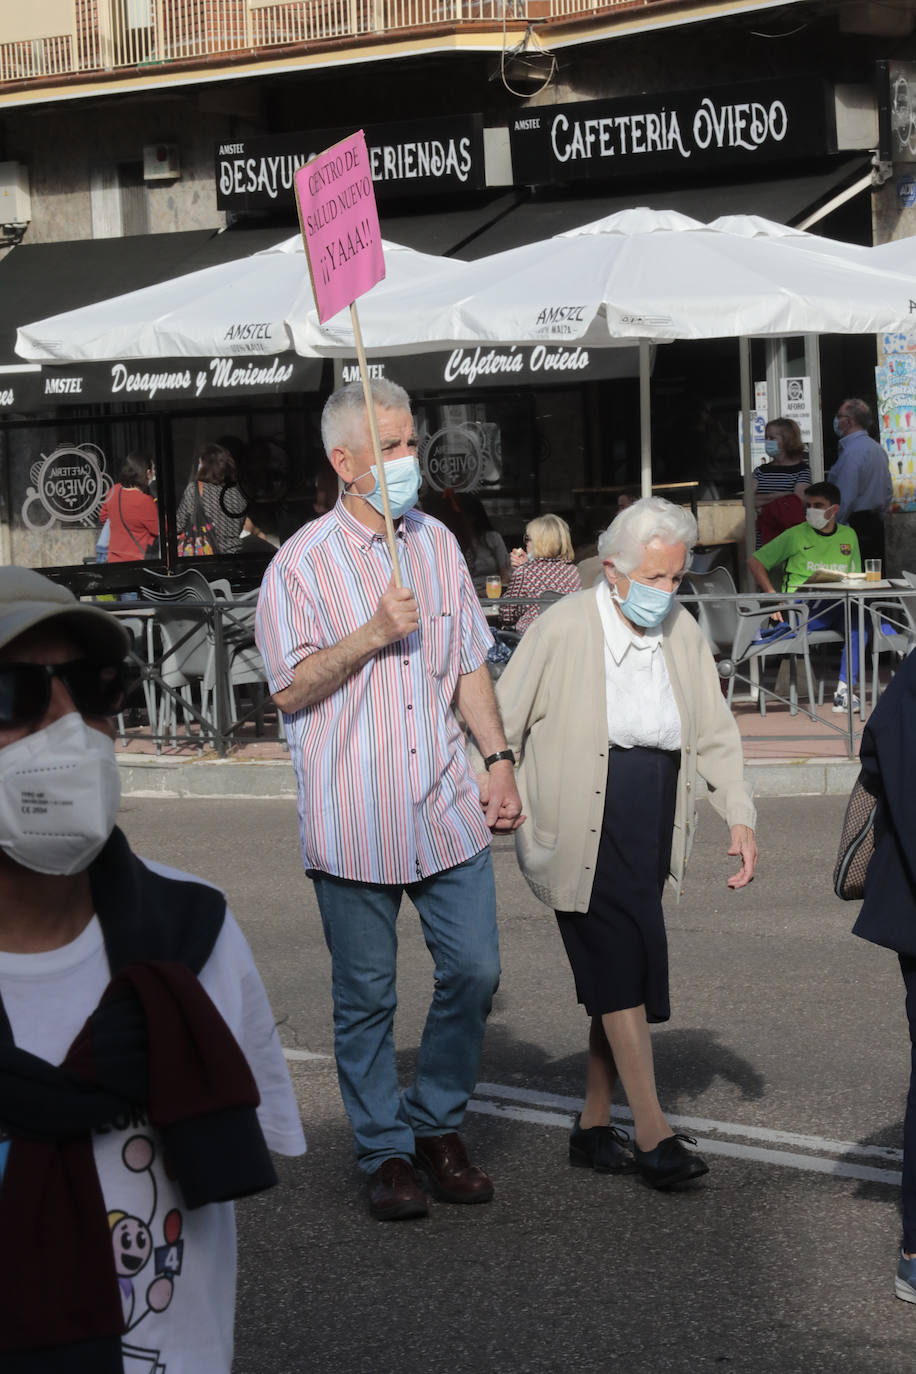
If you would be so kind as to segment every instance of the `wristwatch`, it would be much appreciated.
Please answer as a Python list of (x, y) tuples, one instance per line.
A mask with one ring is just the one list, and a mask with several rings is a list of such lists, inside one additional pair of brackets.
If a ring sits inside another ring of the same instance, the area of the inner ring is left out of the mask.
[(506, 760), (515, 765), (515, 757), (512, 749), (505, 749), (487, 756), (483, 761), (485, 766), (488, 771), (492, 765), (498, 761)]

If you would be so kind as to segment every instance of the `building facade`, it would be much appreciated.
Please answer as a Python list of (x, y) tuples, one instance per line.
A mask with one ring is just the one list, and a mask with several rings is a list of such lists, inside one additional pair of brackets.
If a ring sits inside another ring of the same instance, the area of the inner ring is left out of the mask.
[[(16, 325), (249, 254), (298, 232), (289, 181), (295, 166), (353, 128), (365, 127), (384, 234), (421, 250), (474, 259), (634, 206), (676, 209), (702, 220), (749, 212), (856, 243), (884, 242), (913, 232), (916, 82), (908, 83), (916, 5), (664, 1), (583, 6), (568, 0), (285, 0), (37, 0), (0, 19), (0, 458), (0, 554), (5, 560), (75, 569), (94, 555), (98, 502), (126, 451), (148, 451), (157, 468), (165, 550), (175, 546), (174, 512), (202, 442), (223, 439), (235, 445), (260, 527), (277, 539), (323, 505), (324, 470), (316, 426), (323, 396), (349, 366), (287, 358), (273, 371), (207, 358), (190, 369), (175, 362), (23, 370), (13, 348)], [(512, 543), (536, 509), (554, 509), (571, 519), (585, 544), (614, 507), (614, 488), (637, 482), (639, 442), (635, 350), (573, 351), (525, 358), (521, 374), (505, 370), (495, 349), (379, 362), (416, 396), (428, 487), (474, 492)], [(735, 497), (741, 484), (737, 443), (738, 359), (732, 342), (660, 346), (654, 368), (654, 463), (660, 480), (701, 483), (700, 495)], [(819, 347), (825, 412), (844, 394), (873, 391), (875, 340), (828, 338)], [(754, 371), (775, 393), (780, 375), (811, 371), (801, 340), (755, 347)]]

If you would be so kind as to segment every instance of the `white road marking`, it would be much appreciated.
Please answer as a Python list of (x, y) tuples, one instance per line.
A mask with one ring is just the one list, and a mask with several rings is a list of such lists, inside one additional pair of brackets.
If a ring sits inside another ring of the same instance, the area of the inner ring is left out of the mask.
[[(673, 1128), (702, 1133), (713, 1133), (767, 1141), (773, 1144), (795, 1146), (797, 1150), (771, 1149), (698, 1135), (697, 1147), (706, 1153), (726, 1156), (899, 1187), (901, 1176), (899, 1169), (868, 1167), (829, 1157), (838, 1155), (877, 1158), (892, 1163), (902, 1162), (902, 1150), (833, 1140), (735, 1123), (719, 1122), (704, 1118), (667, 1115)], [(491, 1083), (478, 1083), (475, 1098), (468, 1103), (468, 1110), (487, 1115), (502, 1117), (568, 1130), (573, 1123), (575, 1111), (581, 1108), (581, 1099)], [(615, 1117), (632, 1122), (632, 1115), (625, 1107), (615, 1107)], [(811, 1154), (797, 1153), (798, 1147), (816, 1152)], [(524, 1103), (530, 1105), (516, 1106), (509, 1103)]]
[(296, 1049), (284, 1048), (283, 1053), (286, 1059), (293, 1061), (324, 1061), (329, 1060), (332, 1056), (327, 1054)]

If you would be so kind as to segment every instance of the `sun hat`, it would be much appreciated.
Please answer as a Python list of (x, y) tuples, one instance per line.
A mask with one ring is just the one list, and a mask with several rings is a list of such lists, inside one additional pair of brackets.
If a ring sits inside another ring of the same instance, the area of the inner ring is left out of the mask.
[(51, 625), (67, 632), (89, 656), (101, 662), (115, 663), (124, 658), (130, 646), (130, 636), (116, 618), (100, 608), (79, 602), (70, 590), (29, 568), (8, 566), (0, 568), (0, 650), (24, 633), (40, 625)]

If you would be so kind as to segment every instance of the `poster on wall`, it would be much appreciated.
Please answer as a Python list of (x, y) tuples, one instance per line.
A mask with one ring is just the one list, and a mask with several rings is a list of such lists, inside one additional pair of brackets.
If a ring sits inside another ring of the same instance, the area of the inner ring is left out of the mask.
[(887, 351), (889, 345), (900, 347), (904, 341), (894, 336), (885, 336), (885, 363), (875, 368), (878, 405), (879, 440), (888, 457), (894, 493), (891, 511), (916, 511), (916, 351), (911, 350), (898, 352)]
[(812, 442), (814, 436), (811, 379), (807, 377), (785, 377), (780, 379), (780, 412), (782, 416), (793, 420), (798, 424), (803, 442), (807, 444)]

